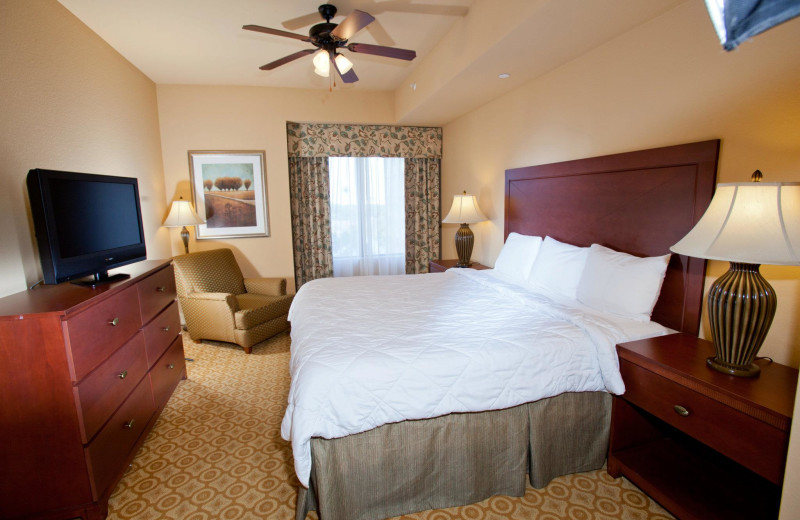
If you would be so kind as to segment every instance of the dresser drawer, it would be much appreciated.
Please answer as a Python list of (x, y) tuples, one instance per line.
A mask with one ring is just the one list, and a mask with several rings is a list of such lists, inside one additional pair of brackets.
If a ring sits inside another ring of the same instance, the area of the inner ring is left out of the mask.
[(65, 320), (64, 326), (68, 340), (68, 349), (71, 363), (70, 370), (74, 381), (79, 381), (137, 332), (142, 324), (139, 312), (137, 288), (131, 287), (100, 302), (96, 305)]
[(144, 354), (144, 335), (138, 332), (136, 335), (93, 371), (78, 385), (74, 388), (81, 426), (82, 442), (87, 443), (131, 392), (146, 373), (148, 368)]
[(113, 415), (108, 422), (100, 431), (95, 438), (86, 448), (86, 454), (91, 476), (92, 492), (96, 501), (122, 472), (129, 455), (137, 440), (146, 427), (155, 410), (151, 389), (148, 378), (144, 378), (129, 397)]
[(787, 447), (788, 437), (787, 433), (737, 410), (625, 360), (620, 360), (620, 369), (627, 388), (623, 398), (628, 401), (773, 482), (782, 482), (783, 467), (763, 464), (765, 459), (780, 461)]
[(144, 327), (144, 335), (148, 366), (152, 366), (155, 362), (165, 351), (179, 334), (181, 325), (177, 302), (173, 301), (172, 303)]
[(154, 397), (157, 408), (162, 408), (166, 403), (179, 381), (185, 375), (185, 361), (182, 340), (180, 336), (176, 338), (167, 351), (151, 370), (150, 373)]
[(176, 298), (176, 287), (173, 268), (171, 265), (146, 278), (137, 285), (141, 310), (141, 317), (142, 323), (147, 323)]

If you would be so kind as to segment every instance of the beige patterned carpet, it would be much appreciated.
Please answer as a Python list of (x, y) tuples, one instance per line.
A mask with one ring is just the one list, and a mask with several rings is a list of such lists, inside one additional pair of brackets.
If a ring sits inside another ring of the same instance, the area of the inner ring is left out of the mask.
[[(139, 520), (158, 519), (199, 520), (294, 519), (297, 482), (293, 470), (290, 444), (281, 439), (279, 431), (289, 388), (289, 335), (283, 334), (254, 347), (252, 355), (245, 355), (242, 349), (222, 343), (194, 343), (184, 335), (186, 357), (195, 360), (187, 363), (189, 379), (180, 383), (160, 418), (110, 499), (110, 520), (133, 519)], [(424, 512), (401, 517), (408, 520), (486, 519), (569, 520), (664, 520), (674, 518), (625, 479), (613, 479), (603, 470), (558, 478), (539, 491), (529, 486), (524, 497), (495, 497), (469, 506)], [(308, 518), (317, 519), (313, 511)]]

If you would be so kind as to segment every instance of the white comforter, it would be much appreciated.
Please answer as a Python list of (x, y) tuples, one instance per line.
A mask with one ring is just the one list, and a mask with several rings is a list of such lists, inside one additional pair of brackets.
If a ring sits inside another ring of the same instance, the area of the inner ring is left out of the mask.
[(440, 274), (322, 279), (305, 284), (297, 293), (289, 314), (291, 325), (291, 386), (287, 408), (282, 424), (282, 437), (292, 442), (297, 477), (307, 487), (311, 468), (310, 443), (311, 437), (335, 438), (362, 432), (387, 423), (440, 416), (448, 413), (502, 409), (569, 391), (595, 391), (624, 392), (614, 345), (625, 338), (625, 332), (611, 321), (558, 304), (514, 284), (503, 282), (489, 272), (461, 269)]

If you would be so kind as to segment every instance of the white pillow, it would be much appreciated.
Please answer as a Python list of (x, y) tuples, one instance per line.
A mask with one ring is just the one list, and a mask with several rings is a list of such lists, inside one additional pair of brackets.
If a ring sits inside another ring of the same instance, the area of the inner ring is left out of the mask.
[(577, 289), (578, 300), (590, 307), (638, 321), (649, 321), (660, 292), (670, 255), (642, 258), (612, 250), (594, 243), (590, 248), (583, 274)]
[(576, 299), (577, 288), (581, 277), (589, 248), (581, 247), (563, 243), (547, 235), (544, 240), (528, 277), (528, 282), (536, 289), (543, 289), (571, 299)]
[(524, 282), (536, 258), (542, 242), (542, 238), (537, 236), (528, 236), (512, 232), (508, 236), (504, 245), (500, 253), (495, 262), (494, 269), (497, 271), (510, 276), (517, 280)]

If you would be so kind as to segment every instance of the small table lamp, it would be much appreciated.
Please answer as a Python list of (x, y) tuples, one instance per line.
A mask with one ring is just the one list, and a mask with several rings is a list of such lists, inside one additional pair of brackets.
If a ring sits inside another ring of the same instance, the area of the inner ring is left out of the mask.
[(457, 231), (455, 237), (455, 243), (458, 256), (458, 261), (455, 267), (459, 267), (463, 268), (471, 266), (470, 259), (474, 243), (474, 236), (469, 227), (469, 223), (476, 223), (488, 220), (478, 206), (476, 196), (467, 194), (465, 190), (462, 195), (455, 195), (452, 206), (448, 214), (442, 221), (444, 223), (460, 223), (461, 225)]
[(757, 170), (749, 183), (720, 183), (708, 208), (700, 220), (688, 234), (670, 249), (678, 254), (714, 260), (730, 261), (730, 269), (713, 283), (708, 294), (709, 321), (716, 356), (707, 360), (709, 366), (721, 372), (735, 376), (754, 377), (759, 375), (760, 369), (753, 361), (763, 343), (774, 317), (777, 301), (775, 291), (759, 272), (759, 264), (788, 265), (800, 265), (800, 183), (761, 183), (762, 173)]
[(182, 227), (181, 234), (185, 249), (186, 255), (189, 252), (188, 247), (189, 233), (186, 226), (192, 226), (205, 223), (206, 222), (197, 215), (190, 202), (181, 198), (172, 202), (171, 208), (169, 213), (162, 225), (166, 227)]

